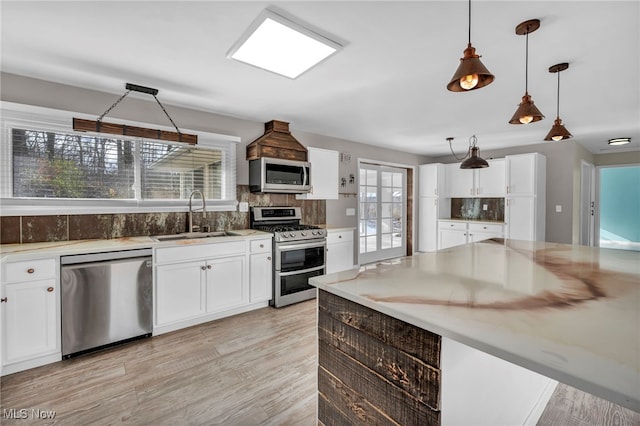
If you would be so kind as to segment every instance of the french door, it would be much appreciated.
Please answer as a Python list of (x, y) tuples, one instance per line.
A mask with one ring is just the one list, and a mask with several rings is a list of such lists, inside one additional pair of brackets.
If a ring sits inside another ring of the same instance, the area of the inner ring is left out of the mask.
[(406, 195), (407, 177), (405, 169), (366, 163), (359, 164), (359, 263), (363, 264), (406, 255)]

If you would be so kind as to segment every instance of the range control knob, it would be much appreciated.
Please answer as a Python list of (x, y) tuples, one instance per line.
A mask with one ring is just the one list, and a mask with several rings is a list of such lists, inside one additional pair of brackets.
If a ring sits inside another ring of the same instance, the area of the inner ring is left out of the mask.
[(312, 231), (312, 235), (318, 235), (318, 232), (316, 231)]
[(301, 232), (301, 236), (307, 236), (307, 233), (305, 232)]

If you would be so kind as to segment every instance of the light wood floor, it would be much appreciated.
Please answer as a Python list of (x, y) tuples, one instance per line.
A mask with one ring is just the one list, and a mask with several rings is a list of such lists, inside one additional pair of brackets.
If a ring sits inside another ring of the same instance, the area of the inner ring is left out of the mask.
[[(18, 424), (22, 425), (54, 423), (74, 426), (120, 424), (145, 425), (316, 425), (316, 305), (314, 300), (278, 309), (266, 308), (121, 346), (97, 353), (6, 376), (0, 379), (0, 421), (2, 425)], [(640, 425), (640, 415), (560, 384), (538, 425)], [(28, 420), (8, 420), (2, 414), (11, 409), (26, 409), (55, 410), (54, 422)]]

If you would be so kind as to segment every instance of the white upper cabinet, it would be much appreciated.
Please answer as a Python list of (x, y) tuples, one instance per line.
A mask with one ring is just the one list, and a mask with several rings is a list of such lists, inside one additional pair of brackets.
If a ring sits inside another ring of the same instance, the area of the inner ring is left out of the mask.
[(453, 198), (467, 198), (475, 196), (474, 179), (474, 170), (466, 169), (460, 169), (460, 163), (454, 163), (452, 164), (446, 164), (445, 167), (446, 196)]
[(419, 165), (419, 191), (420, 197), (436, 197), (445, 196), (445, 165), (440, 163), (435, 163), (431, 164)]
[(310, 180), (311, 186), (311, 192), (304, 194), (297, 194), (295, 199), (338, 199), (339, 179), (339, 151), (308, 147), (308, 160), (311, 164), (311, 176)]
[(480, 169), (460, 169), (460, 163), (447, 164), (445, 178), (447, 191), (445, 196), (453, 198), (490, 197), (505, 197), (505, 159), (488, 160), (489, 167)]
[(506, 184), (507, 196), (535, 196), (545, 189), (540, 186), (545, 182), (544, 177), (546, 173), (546, 158), (540, 154), (536, 153), (512, 155), (506, 156)]
[(505, 169), (505, 159), (493, 159), (488, 161), (489, 167), (487, 168), (477, 169), (475, 175), (475, 195), (479, 197), (505, 197), (505, 184), (506, 180)]

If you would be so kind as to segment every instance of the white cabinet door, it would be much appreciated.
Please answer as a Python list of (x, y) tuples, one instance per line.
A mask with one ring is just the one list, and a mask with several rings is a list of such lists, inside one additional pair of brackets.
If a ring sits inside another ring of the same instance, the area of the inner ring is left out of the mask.
[(531, 196), (535, 195), (536, 169), (536, 154), (520, 154), (522, 155), (505, 156), (506, 163), (507, 195), (512, 196)]
[(439, 249), (444, 249), (460, 245), (463, 245), (467, 243), (467, 230), (451, 229), (439, 229)]
[(307, 194), (297, 194), (296, 199), (338, 199), (339, 179), (339, 151), (308, 147), (308, 160), (311, 164), (311, 191)]
[(506, 200), (505, 216), (507, 227), (506, 237), (510, 239), (514, 239), (536, 241), (535, 222), (535, 197), (517, 197), (515, 198), (510, 198)]
[(421, 197), (433, 197), (444, 196), (445, 169), (443, 164), (437, 163), (427, 164), (419, 166), (419, 175), (420, 173), (419, 182), (420, 182), (419, 193)]
[(454, 164), (445, 164), (445, 181), (447, 189), (446, 194), (447, 197), (456, 198), (466, 198), (475, 196), (474, 183), (474, 170), (470, 169), (460, 169), (460, 163), (456, 163)]
[(468, 224), (468, 241), (473, 242), (480, 241), (492, 238), (504, 238), (504, 226), (500, 224), (476, 223), (470, 222)]
[(328, 230), (327, 240), (326, 263), (326, 274), (333, 273), (353, 268), (354, 264), (353, 229), (347, 230)]
[(206, 264), (207, 271), (206, 276), (206, 308), (207, 312), (215, 311), (238, 306), (248, 302), (248, 296), (245, 286), (245, 256), (235, 256), (233, 257), (208, 260)]
[(476, 196), (481, 197), (504, 197), (505, 195), (506, 182), (505, 169), (505, 159), (495, 159), (493, 160), (488, 160), (489, 167), (476, 170), (475, 189)]
[(10, 364), (14, 362), (52, 353), (58, 351), (57, 330), (58, 324), (56, 307), (57, 291), (55, 279), (9, 284), (4, 285), (6, 301), (2, 303), (4, 309), (3, 326), (3, 364)]
[(250, 278), (250, 302), (253, 303), (263, 301), (269, 301), (272, 297), (272, 255), (270, 250), (269, 252), (255, 253), (250, 255), (250, 270), (249, 274)]
[(443, 199), (428, 197), (421, 197), (419, 201), (418, 250), (422, 252), (429, 252), (437, 250), (438, 232), (438, 203), (447, 202)]
[(156, 266), (156, 291), (155, 295), (156, 311), (156, 326), (196, 317), (204, 313), (204, 292), (203, 277), (206, 272), (205, 262), (201, 261), (166, 265)]

